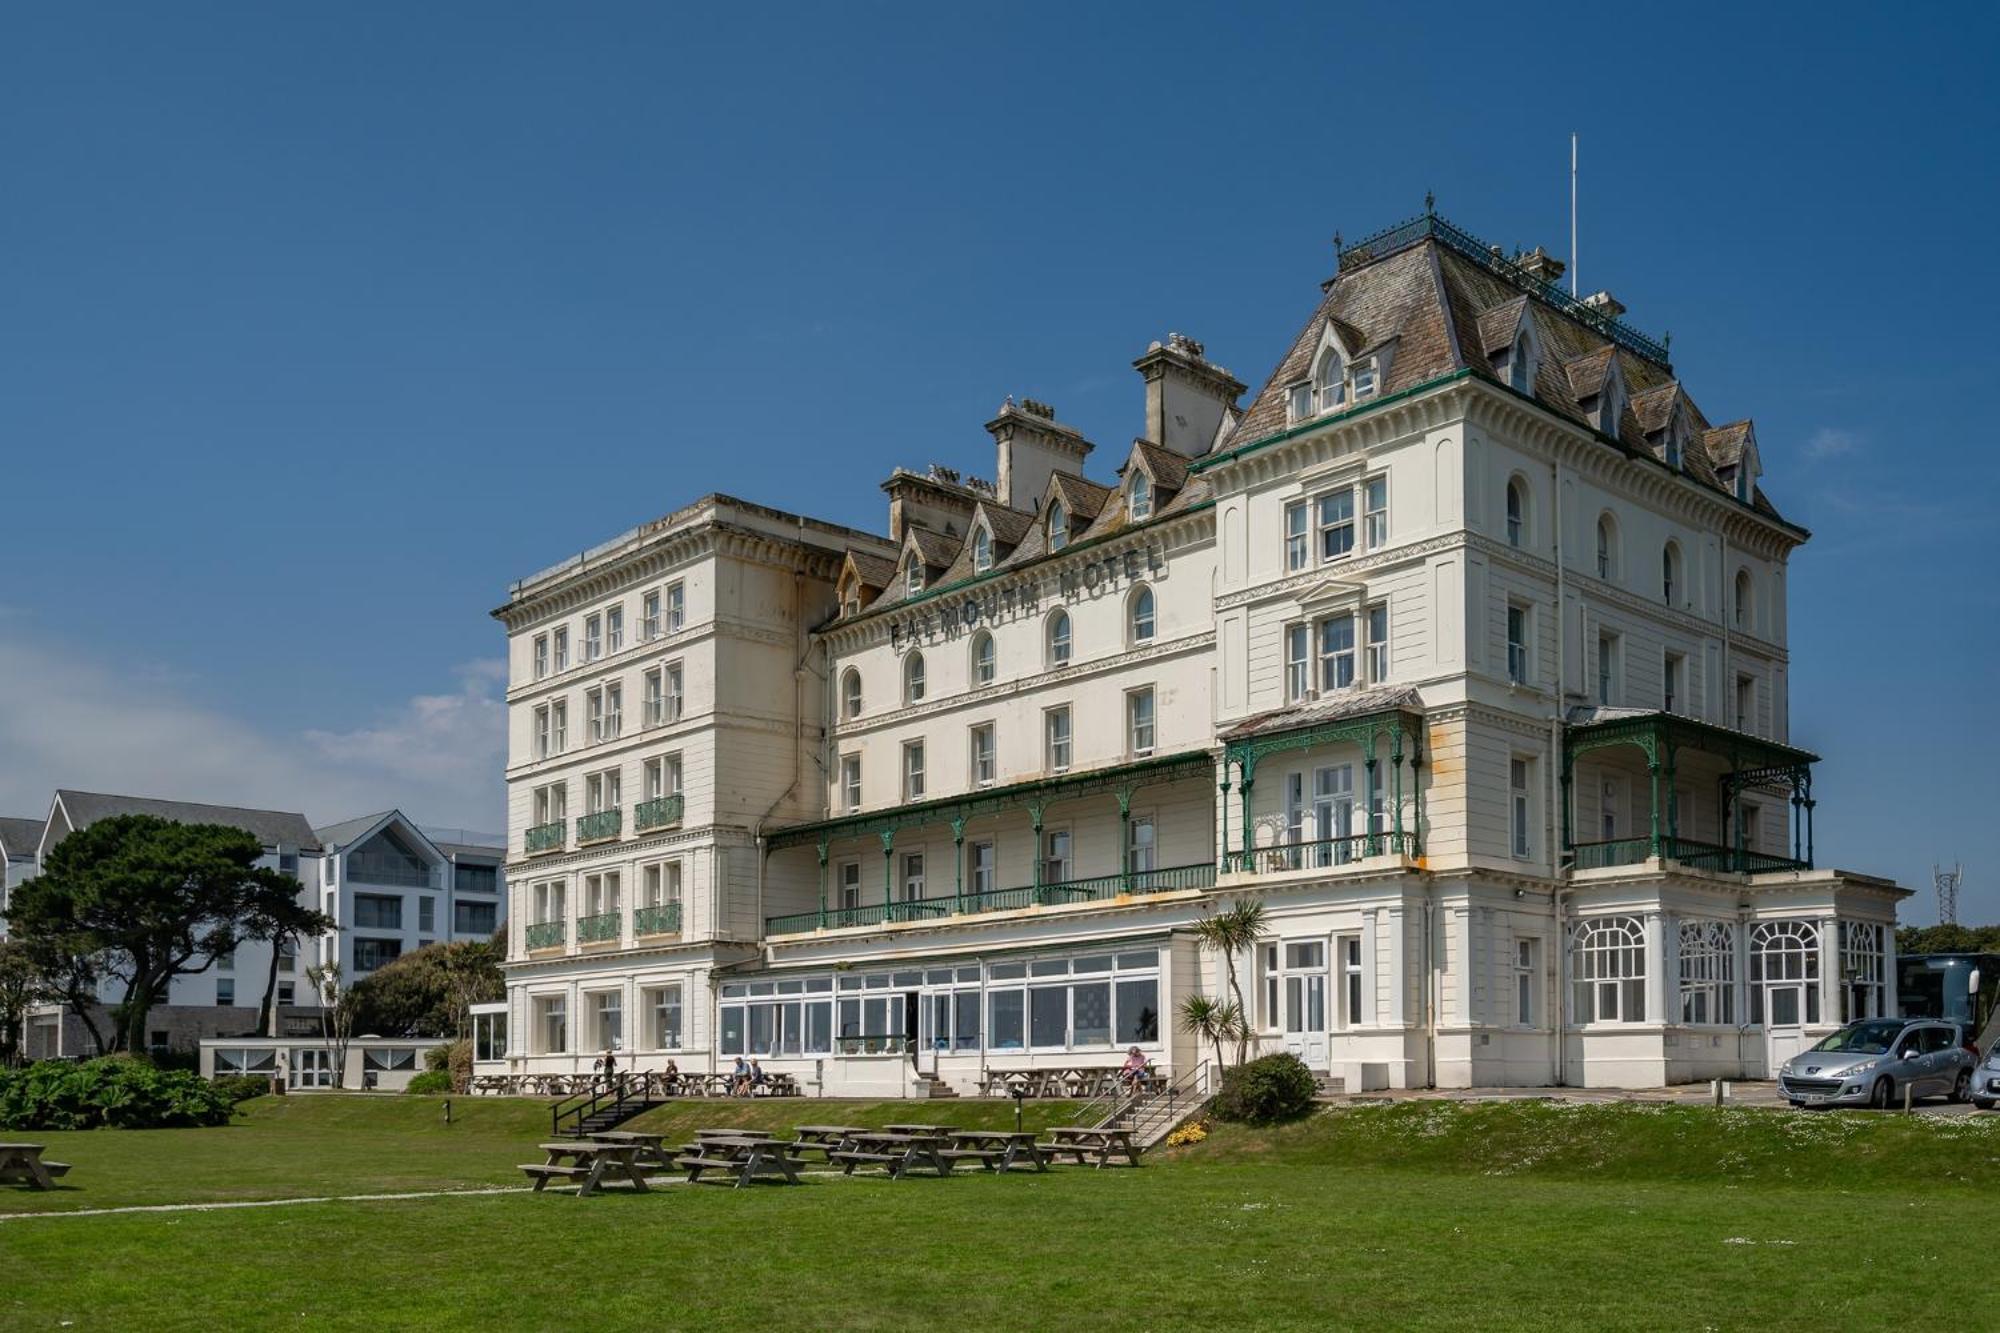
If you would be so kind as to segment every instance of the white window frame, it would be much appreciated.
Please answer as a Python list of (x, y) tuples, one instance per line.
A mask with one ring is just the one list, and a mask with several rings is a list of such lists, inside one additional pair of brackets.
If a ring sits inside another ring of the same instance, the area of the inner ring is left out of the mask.
[(905, 801), (916, 801), (924, 799), (926, 785), (924, 743), (922, 739), (905, 741), (902, 746), (902, 775), (903, 797)]
[(1646, 987), (1650, 953), (1643, 921), (1636, 916), (1615, 915), (1584, 918), (1571, 927), (1570, 955), (1572, 1020), (1579, 1026), (1643, 1024), (1646, 1020)]
[(1367, 682), (1372, 685), (1384, 684), (1389, 680), (1391, 671), (1391, 634), (1389, 614), (1389, 604), (1386, 600), (1369, 605), (1364, 609), (1363, 622), (1366, 628)]
[(1074, 761), (1074, 741), (1073, 720), (1070, 706), (1066, 704), (1044, 709), (1043, 714), (1044, 760), (1046, 772), (1061, 773), (1069, 771)]
[(1153, 510), (1153, 482), (1143, 469), (1135, 467), (1129, 483), (1129, 514), (1136, 522), (1151, 518)]
[(1313, 509), (1310, 499), (1300, 499), (1288, 503), (1284, 509), (1284, 566), (1287, 572), (1302, 570), (1310, 566), (1313, 549), (1312, 524), (1311, 518)]
[(1518, 860), (1532, 860), (1534, 856), (1534, 779), (1535, 761), (1532, 756), (1514, 755), (1509, 758), (1509, 845), (1511, 855)]
[(840, 778), (842, 807), (845, 812), (854, 812), (862, 809), (862, 757), (858, 752), (840, 756)]
[(658, 589), (652, 589), (643, 594), (641, 602), (641, 642), (648, 642), (660, 636), (662, 623), (660, 614), (661, 594)]
[(1157, 598), (1150, 585), (1142, 583), (1136, 587), (1128, 597), (1128, 632), (1131, 643), (1135, 646), (1153, 641), (1157, 631)]
[(842, 715), (844, 720), (854, 720), (860, 716), (863, 708), (863, 693), (861, 676), (857, 668), (849, 667), (842, 672)]
[(906, 655), (902, 665), (903, 703), (907, 706), (923, 701), (926, 690), (926, 665), (921, 651), (913, 650)]
[(1073, 621), (1066, 609), (1058, 608), (1046, 620), (1044, 635), (1046, 661), (1050, 669), (1058, 669), (1068, 665), (1074, 660)]
[(971, 678), (974, 687), (983, 687), (993, 684), (997, 677), (997, 649), (994, 637), (989, 631), (982, 629), (974, 633), (969, 649)]
[(685, 627), (685, 589), (684, 582), (678, 580), (669, 584), (667, 588), (667, 633), (677, 633)]
[(1383, 549), (1390, 544), (1389, 480), (1386, 473), (1365, 478), (1361, 484), (1363, 539), (1365, 549), (1371, 552)]
[(1155, 691), (1151, 685), (1127, 690), (1125, 698), (1126, 733), (1128, 756), (1134, 758), (1149, 757), (1155, 752), (1157, 741), (1157, 717)]
[(1531, 604), (1510, 601), (1507, 606), (1506, 617), (1507, 642), (1506, 649), (1507, 679), (1513, 684), (1526, 686), (1534, 683), (1533, 658), (1534, 610)]
[(972, 725), (968, 731), (970, 786), (976, 789), (994, 786), (997, 779), (997, 740), (995, 724), (990, 721)]

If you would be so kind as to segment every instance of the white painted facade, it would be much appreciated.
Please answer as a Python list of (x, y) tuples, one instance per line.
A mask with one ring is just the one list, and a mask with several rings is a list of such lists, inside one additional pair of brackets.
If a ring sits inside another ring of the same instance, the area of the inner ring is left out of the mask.
[[(627, 1067), (716, 1068), (748, 1054), (830, 1092), (910, 1096), (939, 1081), (969, 1092), (993, 1069), (1114, 1065), (1131, 1044), (1176, 1073), (1206, 1057), (1172, 1018), (1191, 994), (1226, 995), (1227, 968), (1195, 944), (1192, 927), (1221, 902), (1261, 900), (1269, 936), (1234, 968), (1262, 1048), (1291, 1050), (1348, 1087), (1662, 1083), (1759, 1074), (1843, 1018), (1893, 1006), (1895, 884), (1810, 866), (1810, 756), (1790, 746), (1785, 608), (1789, 554), (1806, 536), (1761, 502), (1748, 423), (1707, 431), (1649, 343), (1569, 310), (1535, 309), (1520, 338), (1604, 344), (1564, 363), (1566, 386), (1609, 357), (1604, 384), (1560, 412), (1509, 382), (1506, 357), (1422, 373), (1418, 326), (1371, 343), (1340, 318), (1318, 318), (1246, 415), (1233, 402), (1241, 387), (1180, 338), (1135, 362), (1148, 384), (1146, 431), (1110, 489), (1078, 483), (1089, 447), (1041, 404), (1007, 405), (995, 422), (998, 485), (897, 473), (887, 542), (713, 497), (520, 585), (503, 609), (513, 663), (510, 813), (514, 921), (507, 1026), (481, 1072), (579, 1071), (612, 1044)], [(674, 636), (544, 675), (536, 643), (566, 628), (574, 655), (586, 618), (682, 580), (691, 618)], [(578, 783), (615, 767), (629, 825), (640, 764), (679, 753), (686, 808), (678, 826), (578, 843)], [(688, 705), (676, 720), (594, 743), (576, 741), (582, 693), (673, 658), (685, 664)], [(661, 860), (678, 862), (683, 908), (676, 932), (638, 932), (639, 879)], [(1423, 246), (1340, 281), (1421, 282)], [(555, 782), (569, 788), (557, 847), (529, 849)], [(539, 758), (540, 712), (567, 698), (569, 747)], [(1619, 367), (1632, 349), (1646, 414), (1620, 402)], [(1684, 432), (1718, 442), (1693, 468)], [(1343, 366), (1330, 391), (1300, 366)], [(574, 938), (596, 916), (603, 940)]]

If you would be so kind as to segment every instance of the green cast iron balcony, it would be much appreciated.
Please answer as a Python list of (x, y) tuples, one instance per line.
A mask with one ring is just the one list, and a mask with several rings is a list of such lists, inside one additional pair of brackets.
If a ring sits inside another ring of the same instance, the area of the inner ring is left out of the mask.
[(576, 824), (577, 839), (580, 844), (610, 840), (619, 837), (622, 825), (622, 811), (618, 808), (613, 808), (578, 817)]
[[(1664, 834), (1659, 840), (1659, 857), (1689, 868), (1722, 873), (1757, 873), (1809, 869), (1811, 865), (1805, 860), (1713, 844)], [(1643, 836), (1574, 844), (1571, 849), (1576, 870), (1591, 870), (1642, 864), (1654, 857), (1652, 838)]]
[(619, 938), (622, 924), (622, 915), (616, 910), (593, 915), (580, 917), (577, 922), (577, 939), (580, 944), (615, 941)]
[(669, 827), (679, 824), (683, 813), (684, 797), (677, 793), (636, 804), (634, 808), (634, 831), (640, 832)]
[(525, 833), (525, 850), (530, 855), (559, 850), (564, 846), (566, 828), (562, 820), (529, 827)]
[(643, 936), (677, 934), (681, 929), (681, 903), (671, 902), (662, 905), (637, 907), (634, 912), (634, 936)]
[(1416, 855), (1416, 835), (1408, 830), (1400, 833), (1391, 831), (1275, 844), (1224, 853), (1222, 870), (1226, 873), (1274, 874), (1309, 869), (1333, 869), (1383, 855)]
[(1188, 865), (1124, 873), (946, 897), (873, 904), (775, 916), (766, 919), (766, 935), (783, 935), (825, 929), (839, 929), (1021, 909), (1038, 905), (1117, 900), (1122, 896), (1211, 888), (1216, 882), (1216, 866), (1212, 861)]
[(565, 924), (562, 920), (530, 924), (526, 929), (525, 938), (526, 948), (531, 951), (561, 947), (566, 939)]

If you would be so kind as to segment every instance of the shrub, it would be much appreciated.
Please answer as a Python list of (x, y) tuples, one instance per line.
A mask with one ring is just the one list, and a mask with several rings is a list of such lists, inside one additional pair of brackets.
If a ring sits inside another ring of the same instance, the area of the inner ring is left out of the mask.
[(271, 1092), (271, 1077), (267, 1075), (235, 1074), (216, 1076), (210, 1085), (223, 1094), (232, 1105)]
[(448, 1094), (454, 1091), (452, 1074), (447, 1070), (430, 1070), (413, 1076), (405, 1091), (412, 1094)]
[(191, 1073), (158, 1069), (143, 1061), (116, 1057), (81, 1062), (43, 1061), (18, 1070), (0, 1071), (0, 1129), (41, 1130), (210, 1126), (226, 1123), (233, 1114), (233, 1101), (222, 1090)]
[(1226, 1071), (1215, 1105), (1215, 1114), (1222, 1119), (1257, 1125), (1271, 1124), (1298, 1118), (1310, 1111), (1317, 1088), (1313, 1074), (1299, 1058), (1286, 1052), (1262, 1057)]
[(1205, 1121), (1197, 1119), (1175, 1129), (1166, 1137), (1165, 1144), (1171, 1148), (1194, 1145), (1204, 1141), (1210, 1133)]

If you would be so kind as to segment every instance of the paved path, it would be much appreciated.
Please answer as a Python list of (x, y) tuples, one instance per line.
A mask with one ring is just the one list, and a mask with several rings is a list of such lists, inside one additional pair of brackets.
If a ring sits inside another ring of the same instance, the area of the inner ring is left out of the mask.
[[(1647, 1089), (1493, 1087), (1458, 1089), (1394, 1089), (1348, 1095), (1338, 1093), (1320, 1098), (1326, 1104), (1347, 1106), (1406, 1101), (1478, 1102), (1532, 1100), (1604, 1104), (1624, 1102), (1707, 1105), (1713, 1102), (1713, 1091), (1707, 1082)], [(1788, 1110), (1789, 1104), (1778, 1094), (1775, 1082), (1757, 1080), (1727, 1081), (1725, 1106)], [(1951, 1103), (1940, 1097), (1918, 1102), (1916, 1112), (1929, 1115), (1962, 1115), (1978, 1113), (1968, 1104)]]

